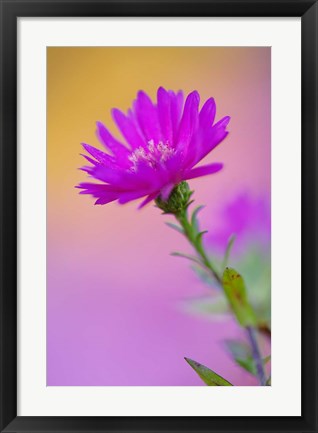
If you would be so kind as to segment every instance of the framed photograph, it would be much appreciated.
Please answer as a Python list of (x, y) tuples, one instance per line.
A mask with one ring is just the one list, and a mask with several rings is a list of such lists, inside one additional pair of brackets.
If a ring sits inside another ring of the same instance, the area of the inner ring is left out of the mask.
[(242, 0), (178, 1), (23, 1), (1, 0), (1, 391), (0, 432), (175, 432), (240, 432), (318, 432), (317, 419), (317, 152), (317, 1), (287, 0), (282, 1)]

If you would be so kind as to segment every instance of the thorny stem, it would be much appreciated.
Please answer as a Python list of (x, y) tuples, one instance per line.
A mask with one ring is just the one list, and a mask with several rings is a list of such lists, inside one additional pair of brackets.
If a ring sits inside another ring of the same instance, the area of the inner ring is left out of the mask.
[[(208, 258), (206, 253), (202, 244), (202, 237), (196, 227), (189, 221), (187, 211), (186, 209), (174, 214), (183, 229), (185, 235), (196, 251), (201, 259), (203, 264), (212, 274), (212, 275), (222, 288), (222, 282), (221, 278)], [(252, 354), (255, 364), (257, 375), (259, 379), (261, 386), (266, 386), (266, 378), (262, 360), (255, 332), (255, 328), (251, 327), (246, 327), (252, 350)]]
[(252, 350), (252, 355), (255, 363), (257, 375), (259, 379), (261, 387), (262, 386), (266, 386), (266, 377), (263, 364), (257, 340), (255, 328), (254, 328), (250, 326), (246, 328), (247, 332), (250, 342)]

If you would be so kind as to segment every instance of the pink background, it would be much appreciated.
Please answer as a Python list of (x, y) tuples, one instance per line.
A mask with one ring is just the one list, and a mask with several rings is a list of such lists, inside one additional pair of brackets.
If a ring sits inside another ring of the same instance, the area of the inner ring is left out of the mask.
[(199, 296), (207, 291), (185, 260), (170, 256), (171, 251), (191, 251), (185, 240), (163, 223), (172, 218), (163, 215), (151, 204), (141, 211), (137, 211), (137, 202), (123, 206), (113, 203), (103, 206), (94, 206), (91, 197), (78, 195), (74, 185), (86, 179), (85, 173), (77, 170), (82, 164), (80, 141), (99, 147), (95, 132), (95, 121), (101, 120), (115, 132), (110, 113), (112, 106), (126, 110), (139, 89), (146, 90), (153, 99), (159, 86), (187, 92), (197, 89), (201, 96), (201, 103), (211, 95), (216, 99), (217, 119), (230, 114), (229, 137), (203, 161), (224, 162), (224, 169), (220, 173), (190, 182), (197, 205), (207, 205), (201, 214), (201, 226), (213, 233), (213, 226), (221, 223), (219, 214), (223, 206), (237, 195), (246, 191), (253, 196), (270, 195), (270, 48), (48, 48), (48, 122), (47, 287), (47, 385), (204, 385), (182, 358), (187, 356), (208, 366), (236, 385), (256, 384), (255, 380), (234, 364), (224, 350), (221, 341), (225, 338), (234, 338), (241, 335), (240, 329), (231, 321), (216, 322), (188, 314), (181, 308), (184, 298)]

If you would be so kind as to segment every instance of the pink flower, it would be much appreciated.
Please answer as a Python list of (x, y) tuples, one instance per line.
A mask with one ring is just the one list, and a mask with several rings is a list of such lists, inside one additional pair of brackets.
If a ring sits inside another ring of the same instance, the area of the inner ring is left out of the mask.
[(82, 155), (92, 164), (81, 168), (101, 183), (82, 183), (77, 187), (82, 189), (81, 194), (90, 194), (97, 199), (95, 204), (104, 204), (117, 200), (121, 204), (144, 197), (141, 207), (161, 195), (162, 200), (167, 200), (174, 186), (182, 181), (215, 173), (222, 168), (222, 163), (214, 163), (198, 167), (194, 167), (228, 135), (226, 128), (231, 117), (226, 116), (213, 125), (216, 111), (215, 103), (213, 98), (208, 99), (199, 112), (199, 104), (200, 98), (198, 92), (194, 91), (188, 95), (184, 104), (182, 91), (175, 93), (160, 87), (157, 93), (157, 104), (154, 104), (145, 92), (139, 91), (136, 99), (126, 115), (117, 109), (112, 110), (113, 118), (125, 140), (125, 144), (115, 139), (101, 122), (97, 122), (97, 134), (100, 141), (107, 148), (107, 153), (87, 144), (82, 145), (90, 156)]

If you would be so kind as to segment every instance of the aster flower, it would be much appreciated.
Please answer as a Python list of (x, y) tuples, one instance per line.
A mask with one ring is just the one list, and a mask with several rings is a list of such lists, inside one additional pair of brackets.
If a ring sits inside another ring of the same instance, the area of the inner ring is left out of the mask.
[(163, 200), (167, 200), (174, 187), (183, 181), (218, 172), (222, 167), (222, 163), (213, 163), (197, 167), (195, 166), (229, 134), (226, 130), (230, 117), (226, 116), (214, 124), (216, 109), (214, 98), (209, 98), (199, 112), (199, 104), (200, 98), (198, 92), (194, 91), (188, 95), (184, 104), (182, 91), (175, 93), (160, 87), (157, 93), (157, 104), (153, 103), (147, 94), (143, 91), (139, 91), (132, 108), (125, 114), (116, 108), (112, 110), (113, 118), (125, 141), (124, 144), (112, 136), (108, 130), (101, 122), (97, 122), (97, 135), (100, 141), (107, 151), (102, 151), (88, 144), (83, 143), (83, 147), (89, 155), (83, 155), (91, 165), (81, 168), (100, 183), (82, 183), (77, 187), (82, 189), (81, 194), (89, 194), (97, 199), (95, 204), (104, 204), (117, 200), (121, 204), (145, 197), (140, 207), (159, 197)]

